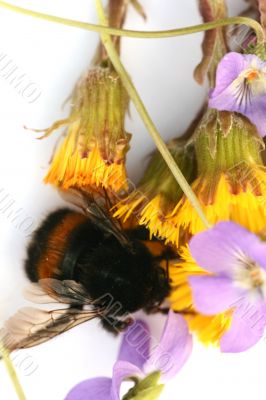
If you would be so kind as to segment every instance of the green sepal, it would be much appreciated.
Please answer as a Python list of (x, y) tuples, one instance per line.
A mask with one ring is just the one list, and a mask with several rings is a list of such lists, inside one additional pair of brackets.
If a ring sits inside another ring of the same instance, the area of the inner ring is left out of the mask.
[(159, 399), (162, 392), (164, 388), (164, 386), (162, 383), (161, 385), (157, 385), (157, 386), (152, 388), (146, 389), (140, 392), (135, 396), (126, 398), (124, 399), (141, 400), (155, 400)]
[(262, 139), (258, 134), (255, 126), (245, 117), (239, 114), (212, 109), (208, 109), (202, 118), (193, 136), (192, 141), (195, 147), (198, 166), (198, 172), (200, 172), (202, 164), (206, 164), (206, 161), (210, 158), (217, 161), (219, 158), (219, 163), (226, 164), (243, 160), (250, 160), (251, 156), (254, 162), (261, 165), (261, 152), (265, 147)]
[(164, 386), (163, 384), (159, 384), (160, 376), (161, 378), (161, 371), (157, 371), (152, 373), (146, 377), (142, 380), (135, 384), (135, 386), (131, 389), (129, 391), (123, 398), (123, 400), (154, 400), (158, 399), (163, 390)]

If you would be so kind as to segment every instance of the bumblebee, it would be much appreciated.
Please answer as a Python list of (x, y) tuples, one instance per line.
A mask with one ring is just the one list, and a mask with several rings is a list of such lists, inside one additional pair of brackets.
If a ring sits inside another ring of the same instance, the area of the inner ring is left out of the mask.
[[(8, 346), (9, 350), (34, 346), (81, 323), (96, 317), (100, 318), (104, 328), (114, 333), (124, 330), (132, 321), (130, 314), (142, 309), (148, 312), (158, 309), (160, 305), (169, 293), (170, 287), (166, 269), (161, 266), (160, 262), (170, 256), (167, 252), (161, 251), (155, 256), (145, 244), (149, 236), (147, 231), (142, 229), (129, 229), (123, 230), (117, 221), (110, 217), (109, 213), (93, 199), (86, 203), (85, 214), (69, 209), (61, 209), (50, 214), (35, 232), (27, 250), (25, 268), (28, 278), (34, 283), (28, 293), (28, 297), (35, 303), (59, 303), (68, 304), (68, 308), (54, 309), (50, 311), (35, 309), (23, 309), (8, 322), (5, 329), (14, 339), (14, 343)], [(16, 339), (16, 331), (19, 327), (20, 336)]]

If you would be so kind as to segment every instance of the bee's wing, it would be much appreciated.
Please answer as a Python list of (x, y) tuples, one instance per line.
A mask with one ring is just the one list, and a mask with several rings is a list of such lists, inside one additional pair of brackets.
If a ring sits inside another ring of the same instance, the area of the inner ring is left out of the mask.
[(52, 310), (48, 311), (30, 307), (20, 309), (16, 314), (7, 321), (4, 327), (0, 332), (0, 336), (3, 346), (10, 351), (18, 349), (29, 348), (47, 341), (52, 338), (82, 323), (92, 319), (100, 315), (99, 310), (81, 310), (72, 308)]
[[(9, 319), (4, 327), (0, 332), (0, 340), (2, 337), (3, 345), (11, 351), (15, 349), (31, 347), (44, 342), (84, 322), (103, 315), (104, 310), (104, 306), (97, 306), (95, 302), (91, 299), (83, 286), (74, 281), (62, 281), (54, 279), (42, 279), (36, 284), (32, 284), (26, 293), (28, 299), (35, 303), (39, 304), (58, 303), (71, 305), (71, 308), (44, 310), (30, 307), (19, 310), (14, 316)], [(92, 306), (90, 310), (81, 310), (79, 306), (90, 305)]]
[(88, 216), (92, 221), (94, 223), (101, 229), (105, 232), (110, 234), (114, 236), (123, 246), (130, 246), (130, 242), (128, 237), (124, 233), (118, 221), (113, 218), (110, 214), (108, 210), (112, 206), (109, 199), (107, 193), (105, 193), (106, 201), (106, 208), (102, 207), (94, 198), (91, 194), (84, 193), (85, 211)]
[(31, 283), (24, 289), (23, 294), (25, 299), (37, 304), (47, 304), (56, 303), (57, 301), (43, 290), (39, 283)]
[(89, 305), (94, 303), (83, 286), (73, 280), (66, 280), (62, 281), (55, 279), (47, 278), (40, 280), (36, 283), (31, 284), (25, 291), (25, 297), (29, 300), (35, 303), (40, 304), (57, 303), (57, 302), (66, 304), (75, 305)]

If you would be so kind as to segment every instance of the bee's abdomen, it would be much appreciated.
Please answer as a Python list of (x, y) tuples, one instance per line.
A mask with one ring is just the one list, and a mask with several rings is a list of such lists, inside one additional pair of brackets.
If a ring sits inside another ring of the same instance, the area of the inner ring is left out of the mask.
[(57, 277), (64, 274), (63, 267), (66, 263), (66, 268), (70, 265), (75, 253), (70, 249), (72, 244), (78, 239), (80, 229), (84, 229), (84, 225), (91, 225), (85, 215), (66, 209), (61, 209), (49, 215), (35, 232), (27, 251), (27, 257), (25, 267), (27, 275), (30, 280), (35, 282), (41, 279), (55, 277)]

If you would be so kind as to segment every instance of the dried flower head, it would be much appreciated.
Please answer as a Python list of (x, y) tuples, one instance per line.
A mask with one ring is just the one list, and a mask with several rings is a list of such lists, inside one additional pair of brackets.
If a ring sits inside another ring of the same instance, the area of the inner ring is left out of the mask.
[[(164, 238), (168, 236), (173, 229), (175, 230), (175, 226), (171, 226), (168, 222), (168, 218), (181, 198), (183, 193), (180, 187), (160, 154), (157, 150), (153, 155), (144, 174), (137, 188), (115, 206), (115, 217), (122, 218), (124, 222), (129, 218), (133, 216), (137, 219), (140, 225), (144, 225), (149, 228), (151, 234)], [(194, 178), (196, 173), (195, 156), (194, 147), (177, 139), (171, 141), (168, 145), (169, 150), (188, 181), (191, 182)]]
[[(210, 223), (215, 223), (222, 220), (232, 220), (239, 223), (254, 232), (258, 232), (265, 226), (266, 218), (266, 170), (263, 164), (260, 153), (263, 148), (263, 143), (256, 133), (256, 129), (246, 118), (236, 114), (218, 112), (209, 109), (197, 129), (194, 139), (198, 169), (198, 176), (191, 186), (199, 199), (203, 210)], [(183, 197), (172, 213), (170, 221), (176, 228), (170, 236), (166, 237), (167, 241), (178, 245), (180, 232), (184, 230), (188, 232), (188, 235), (193, 235), (204, 229), (204, 225), (187, 199)]]
[(73, 188), (92, 189), (105, 188), (116, 192), (127, 187), (125, 164), (125, 155), (129, 148), (130, 134), (126, 133), (124, 126), (125, 115), (128, 104), (128, 97), (118, 75), (110, 67), (95, 67), (86, 74), (77, 85), (73, 97), (73, 106), (70, 116), (66, 120), (58, 121), (46, 131), (44, 138), (63, 125), (68, 126), (64, 141), (56, 152), (44, 182), (53, 184), (63, 189)]

